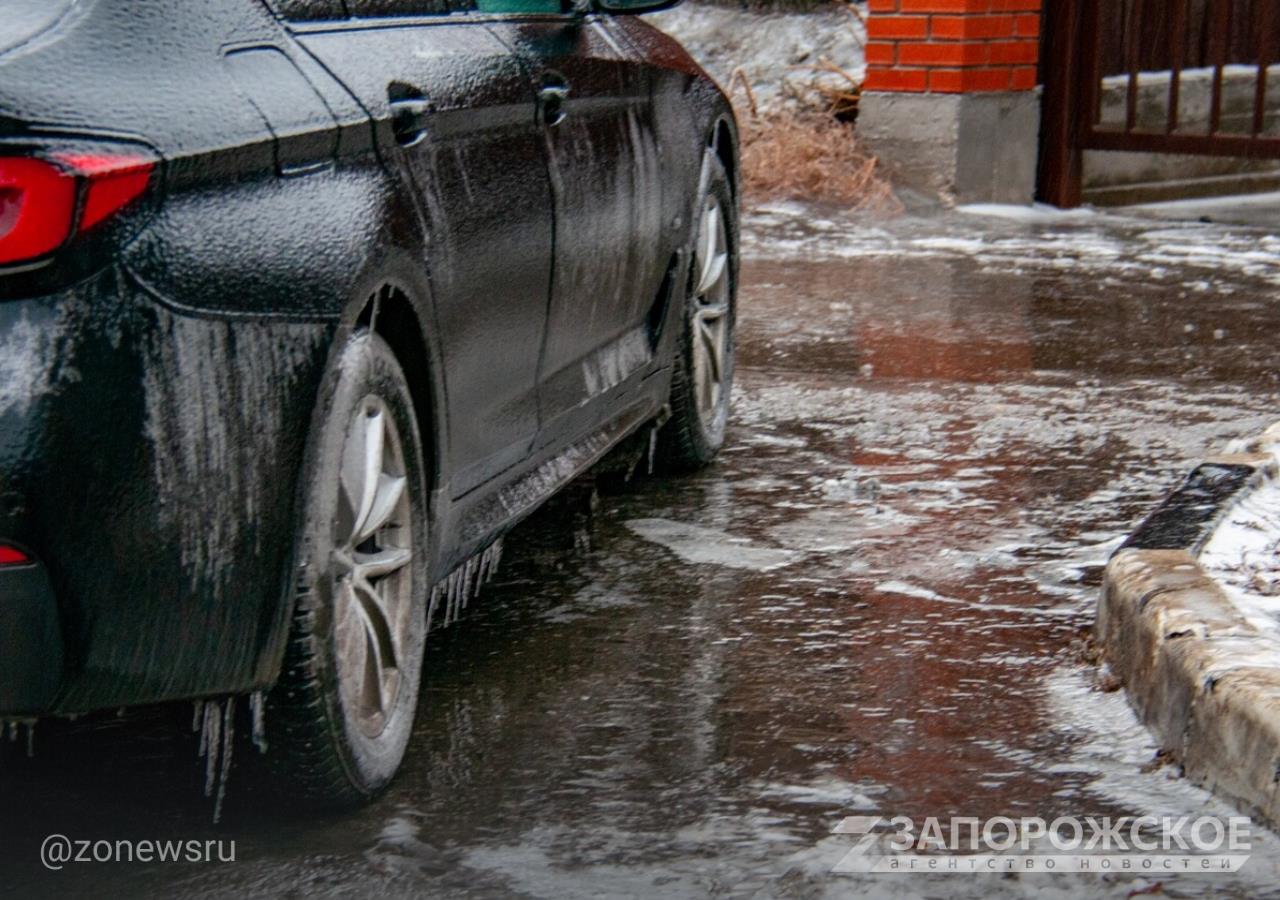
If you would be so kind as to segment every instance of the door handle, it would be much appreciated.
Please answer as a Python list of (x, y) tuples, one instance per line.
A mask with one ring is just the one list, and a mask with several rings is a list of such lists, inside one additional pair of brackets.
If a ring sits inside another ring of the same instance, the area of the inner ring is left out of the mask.
[(538, 92), (538, 102), (541, 116), (544, 123), (549, 127), (554, 127), (564, 120), (566, 115), (565, 104), (570, 94), (568, 83), (558, 76), (548, 76), (543, 85)]
[(426, 135), (429, 119), (434, 109), (433, 104), (424, 97), (413, 97), (403, 99), (391, 100), (389, 106), (393, 133), (397, 142), (403, 146), (413, 146)]

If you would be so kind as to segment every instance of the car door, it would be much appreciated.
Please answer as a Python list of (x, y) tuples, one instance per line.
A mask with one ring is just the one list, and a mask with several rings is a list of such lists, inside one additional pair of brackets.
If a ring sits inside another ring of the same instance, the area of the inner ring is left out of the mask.
[(539, 118), (546, 142), (555, 208), (556, 245), (545, 351), (541, 371), (544, 428), (558, 434), (579, 431), (599, 418), (591, 403), (643, 368), (652, 358), (646, 322), (665, 273), (666, 261), (657, 259), (660, 232), (660, 176), (647, 70), (608, 16), (545, 14), (513, 16), (489, 26), (523, 59), (538, 97)]
[(539, 430), (538, 366), (544, 333), (552, 254), (552, 203), (544, 138), (536, 119), (535, 96), (521, 65), (480, 19), (434, 3), (390, 0), (346, 0), (355, 19), (295, 26), (298, 39), (354, 93), (371, 115), (380, 152), (417, 199), (429, 245), (415, 249), (429, 270), (443, 359), (453, 496), (462, 496), (526, 457)]

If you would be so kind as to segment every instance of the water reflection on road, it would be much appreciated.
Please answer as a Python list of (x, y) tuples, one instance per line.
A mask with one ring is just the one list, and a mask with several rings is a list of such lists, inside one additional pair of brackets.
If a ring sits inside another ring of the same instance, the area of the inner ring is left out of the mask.
[[(1118, 541), (1200, 453), (1280, 419), (1274, 337), (1280, 330), (1280, 240), (1253, 229), (1094, 217), (1016, 223), (961, 215), (869, 223), (804, 207), (778, 206), (749, 217), (741, 303), (739, 383), (729, 447), (716, 467), (686, 480), (647, 479), (623, 493), (596, 493), (589, 479), (511, 537), (503, 571), (460, 628), (432, 638), (422, 712), (407, 767), (385, 799), (354, 815), (298, 818), (262, 806), (251, 782), (233, 786), (228, 824), (213, 829), (194, 793), (195, 753), (165, 728), (179, 713), (160, 711), (51, 735), (45, 755), (0, 777), (7, 838), (0, 863), (20, 889), (186, 896), (651, 896), (839, 896), (857, 891), (985, 896), (1037, 891), (1125, 896), (1131, 876), (867, 880), (829, 874), (851, 842), (829, 831), (851, 814), (1006, 816), (1226, 812), (1155, 759), (1119, 694), (1099, 690), (1087, 641), (1101, 568)], [(34, 847), (50, 831), (87, 836), (235, 837), (239, 861), (232, 866), (115, 866), (39, 872)], [(1274, 864), (1257, 858), (1236, 881), (1166, 881), (1165, 894), (1250, 893), (1280, 882)]]

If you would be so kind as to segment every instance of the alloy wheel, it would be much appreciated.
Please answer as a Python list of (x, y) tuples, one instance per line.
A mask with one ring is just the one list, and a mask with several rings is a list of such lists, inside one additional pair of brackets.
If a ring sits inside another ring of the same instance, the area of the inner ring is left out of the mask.
[(336, 663), (342, 703), (364, 734), (376, 738), (386, 726), (402, 687), (400, 661), (405, 654), (413, 605), (411, 567), (414, 538), (403, 447), (398, 429), (385, 402), (370, 394), (358, 406), (347, 431), (342, 454), (332, 557), (336, 579), (335, 628)]
[(697, 280), (695, 284), (692, 328), (694, 391), (700, 417), (707, 427), (712, 427), (717, 418), (725, 414), (722, 405), (729, 349), (730, 324), (730, 295), (729, 250), (725, 215), (718, 198), (713, 194), (709, 194), (703, 209), (694, 265)]

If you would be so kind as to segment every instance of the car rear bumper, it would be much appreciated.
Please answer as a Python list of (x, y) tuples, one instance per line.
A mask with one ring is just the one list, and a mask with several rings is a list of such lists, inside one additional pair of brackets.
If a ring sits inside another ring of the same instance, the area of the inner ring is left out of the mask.
[(177, 311), (116, 268), (56, 295), (0, 301), (0, 541), (24, 549), (36, 563), (0, 566), (0, 718), (69, 713), (255, 690), (270, 682), (283, 641), (285, 581), (290, 556), (295, 485), (327, 345), (328, 326), (259, 319), (235, 321)]
[(61, 616), (46, 564), (31, 550), (39, 544), (38, 517), (33, 513), (32, 496), (49, 473), (43, 466), (51, 416), (57, 407), (49, 399), (56, 376), (57, 302), (51, 298), (0, 302), (0, 544), (15, 545), (34, 560), (26, 563), (0, 565), (0, 715), (17, 717), (45, 712), (53, 703), (63, 675), (65, 653)]
[(55, 698), (63, 673), (64, 649), (57, 605), (45, 565), (37, 562), (0, 567), (0, 671), (0, 711), (11, 716), (33, 715), (47, 710)]

